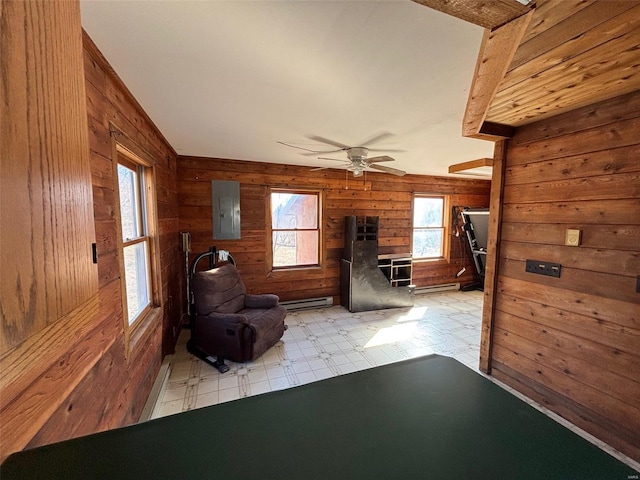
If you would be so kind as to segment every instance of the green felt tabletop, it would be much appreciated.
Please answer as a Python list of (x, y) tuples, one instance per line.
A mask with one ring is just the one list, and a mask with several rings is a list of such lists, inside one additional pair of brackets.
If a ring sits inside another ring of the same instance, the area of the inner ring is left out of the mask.
[(628, 480), (638, 473), (475, 372), (450, 358), (432, 355), (341, 376), (286, 390), (260, 395), (13, 454), (0, 467), (1, 479), (230, 479), (499, 479), (538, 480), (569, 479)]

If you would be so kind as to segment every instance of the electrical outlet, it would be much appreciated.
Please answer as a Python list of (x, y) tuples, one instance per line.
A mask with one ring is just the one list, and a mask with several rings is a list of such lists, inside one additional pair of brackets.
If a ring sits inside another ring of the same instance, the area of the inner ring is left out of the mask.
[(557, 263), (546, 262), (534, 260), (526, 260), (526, 266), (525, 268), (526, 272), (549, 276), (560, 278), (561, 265)]

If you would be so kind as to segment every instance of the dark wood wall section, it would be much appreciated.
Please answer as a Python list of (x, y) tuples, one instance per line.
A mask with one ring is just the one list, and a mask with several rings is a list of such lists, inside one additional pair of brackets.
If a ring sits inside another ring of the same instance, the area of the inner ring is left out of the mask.
[[(494, 376), (540, 402), (635, 459), (640, 459), (640, 295), (635, 291), (640, 270), (640, 95), (640, 91), (520, 128), (508, 145), (504, 178), (500, 255), (498, 262), (491, 369)], [(526, 259), (562, 264), (560, 278), (537, 275), (525, 271)], [(583, 233), (580, 246), (564, 246), (566, 229), (579, 229)]]
[[(377, 173), (367, 173), (365, 178), (346, 177), (344, 170), (333, 169), (313, 172), (307, 167), (290, 166), (266, 163), (193, 157), (178, 157), (178, 193), (180, 229), (192, 233), (192, 250), (193, 254), (205, 251), (212, 245), (230, 251), (237, 262), (249, 291), (277, 293), (284, 300), (333, 296), (334, 303), (338, 303), (340, 261), (344, 240), (344, 216), (380, 216), (379, 253), (407, 253), (411, 251), (411, 205), (414, 192), (450, 195), (451, 206), (479, 208), (489, 206), (490, 181), (411, 175), (401, 177)], [(322, 189), (324, 193), (323, 221), (326, 261), (323, 269), (271, 272), (268, 267), (267, 202), (269, 187)], [(413, 281), (419, 287), (459, 281), (463, 284), (474, 281), (475, 269), (465, 240), (462, 236), (448, 238), (451, 250), (450, 261), (421, 262), (414, 264)], [(235, 180), (240, 182), (241, 240), (213, 240), (212, 235), (212, 215), (211, 180)], [(464, 275), (455, 280), (455, 275), (464, 265), (467, 269)]]

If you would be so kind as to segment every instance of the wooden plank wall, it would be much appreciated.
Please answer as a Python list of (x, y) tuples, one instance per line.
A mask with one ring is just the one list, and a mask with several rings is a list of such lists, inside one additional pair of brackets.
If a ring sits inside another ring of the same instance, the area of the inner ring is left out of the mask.
[(0, 102), (2, 106), (0, 178), (0, 236), (2, 267), (0, 290), (0, 460), (13, 451), (23, 448), (62, 401), (96, 363), (111, 340), (96, 331), (98, 307), (97, 267), (92, 261), (91, 244), (95, 238), (91, 189), (79, 5), (69, 2), (4, 2), (0, 3), (0, 50), (2, 54), (2, 81), (0, 85)]
[[(32, 343), (40, 346), (36, 354), (16, 356), (9, 370), (3, 367), (5, 373), (21, 366), (23, 372), (3, 392), (3, 403), (19, 406), (18, 415), (25, 413), (29, 420), (18, 423), (3, 413), (2, 459), (16, 449), (28, 448), (134, 423), (138, 420), (159, 369), (163, 354), (172, 352), (179, 329), (184, 280), (182, 260), (178, 232), (175, 153), (113, 72), (89, 38), (85, 36), (83, 54), (77, 67), (87, 87), (82, 91), (83, 117), (85, 128), (88, 123), (91, 182), (88, 186), (93, 192), (93, 210), (98, 254), (97, 277), (97, 294), (94, 302), (84, 305), (81, 312), (61, 318), (55, 325), (65, 327), (38, 335)], [(145, 336), (128, 358), (125, 353), (122, 301), (116, 246), (117, 219), (113, 212), (117, 201), (109, 126), (111, 122), (156, 160), (157, 191), (162, 289), (161, 321), (147, 330)], [(70, 7), (78, 10), (75, 24), (67, 28), (77, 28), (78, 50), (83, 49), (78, 4), (67, 2)], [(31, 375), (35, 366), (47, 361), (48, 368)], [(69, 48), (67, 42), (51, 41), (62, 48)], [(24, 385), (33, 376), (33, 383)]]
[(113, 151), (109, 132), (110, 124), (114, 126), (155, 160), (156, 188), (163, 307), (164, 311), (162, 328), (163, 356), (172, 352), (179, 332), (181, 306), (185, 301), (184, 287), (185, 283), (184, 262), (179, 236), (177, 189), (177, 158), (174, 151), (85, 32), (84, 37), (84, 62), (87, 91), (87, 104), (95, 212), (96, 233), (98, 244), (100, 286), (108, 284), (119, 277), (116, 247), (116, 219), (114, 215), (114, 206), (118, 200), (114, 190), (117, 179), (112, 178), (113, 172), (112, 160)]
[[(28, 445), (30, 447), (130, 424), (138, 420), (158, 371), (163, 355), (172, 352), (179, 329), (182, 288), (182, 266), (178, 232), (175, 153), (124, 86), (89, 38), (84, 34), (84, 68), (87, 97), (87, 106), (97, 248), (101, 323), (115, 339), (98, 362), (79, 385), (73, 390)], [(121, 288), (116, 246), (117, 222), (114, 212), (117, 196), (115, 189), (117, 179), (113, 178), (113, 152), (109, 130), (110, 122), (156, 160), (158, 216), (163, 306), (162, 323), (149, 329), (140, 348), (135, 349), (128, 360), (125, 355)]]
[[(519, 128), (507, 148), (503, 196), (501, 233), (491, 363), (492, 374), (635, 459), (640, 460), (640, 295), (635, 290), (640, 271), (640, 91), (623, 96)], [(524, 272), (526, 259), (562, 264), (560, 279)], [(574, 247), (564, 245), (566, 228), (582, 230), (582, 245)]]
[[(401, 177), (378, 173), (367, 173), (365, 178), (346, 177), (344, 170), (332, 169), (313, 172), (309, 168), (266, 163), (193, 157), (178, 157), (178, 193), (180, 229), (192, 233), (192, 255), (205, 251), (212, 245), (230, 251), (236, 260), (248, 290), (254, 293), (269, 292), (276, 293), (284, 300), (332, 296), (336, 304), (339, 300), (339, 271), (344, 239), (344, 216), (380, 216), (379, 253), (410, 253), (411, 217), (411, 205), (413, 192), (451, 195), (451, 206), (488, 207), (490, 182), (485, 180), (473, 180), (411, 175)], [(268, 246), (266, 235), (266, 203), (269, 187), (304, 188), (324, 189), (325, 201), (323, 212), (326, 260), (324, 270), (306, 270), (283, 272), (270, 272), (266, 261)], [(242, 239), (225, 241), (212, 239), (211, 180), (235, 180), (240, 182)], [(459, 244), (457, 237), (450, 237), (451, 251), (450, 262), (423, 262), (414, 265), (413, 282), (419, 286), (434, 285), (459, 281), (463, 284), (473, 282), (475, 270), (465, 240), (461, 235)], [(454, 277), (464, 264), (467, 270), (458, 280)], [(465, 251), (461, 255), (460, 244)]]
[[(1, 178), (0, 199), (1, 211), (0, 248), (2, 292), (0, 299), (0, 355), (5, 353), (75, 309), (97, 293), (97, 270), (92, 261), (91, 246), (95, 236), (93, 223), (88, 154), (88, 141), (80, 37), (72, 27), (78, 16), (77, 8), (55, 5), (45, 5), (41, 14), (36, 4), (19, 2), (3, 4), (0, 46), (2, 53), (2, 80), (0, 89), (2, 110), (1, 133)], [(68, 53), (52, 42), (58, 39), (70, 48)], [(37, 28), (26, 29), (25, 22), (41, 22)], [(23, 53), (27, 47), (32, 52), (29, 59)], [(39, 111), (47, 111), (47, 116), (37, 116)], [(69, 68), (69, 72), (59, 67), (62, 63)]]

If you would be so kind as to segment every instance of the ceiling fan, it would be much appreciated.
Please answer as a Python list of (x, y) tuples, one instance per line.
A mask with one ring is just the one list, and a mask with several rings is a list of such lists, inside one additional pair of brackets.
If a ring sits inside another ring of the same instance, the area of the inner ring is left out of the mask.
[[(374, 169), (386, 173), (402, 176), (406, 174), (405, 171), (381, 165), (377, 163), (395, 161), (395, 159), (385, 155), (368, 158), (369, 152), (400, 152), (403, 150), (377, 150), (362, 146), (358, 147), (351, 147), (322, 137), (314, 136), (307, 137), (309, 138), (338, 148), (337, 149), (326, 151), (318, 150), (314, 150), (282, 142), (277, 142), (283, 145), (303, 150), (310, 152), (302, 155), (312, 155), (334, 153), (346, 151), (348, 160), (343, 160), (324, 157), (318, 157), (318, 159), (343, 162), (347, 165), (346, 169), (353, 172), (354, 177), (362, 176), (364, 171), (368, 169)], [(390, 133), (383, 133), (372, 138), (362, 144), (370, 144), (378, 141), (391, 135)], [(319, 167), (311, 170), (314, 171), (326, 169), (332, 167)]]

